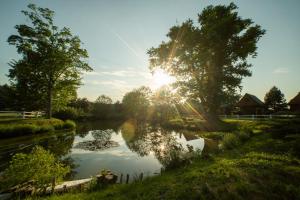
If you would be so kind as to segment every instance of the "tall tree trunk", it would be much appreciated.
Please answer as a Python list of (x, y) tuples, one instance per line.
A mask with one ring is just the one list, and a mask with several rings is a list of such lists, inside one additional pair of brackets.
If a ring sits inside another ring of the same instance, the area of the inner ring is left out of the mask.
[(50, 119), (51, 119), (52, 115), (52, 100), (53, 92), (53, 88), (51, 84), (49, 84), (48, 87), (48, 95), (47, 99), (48, 97), (47, 101), (48, 99), (47, 106), (47, 118)]

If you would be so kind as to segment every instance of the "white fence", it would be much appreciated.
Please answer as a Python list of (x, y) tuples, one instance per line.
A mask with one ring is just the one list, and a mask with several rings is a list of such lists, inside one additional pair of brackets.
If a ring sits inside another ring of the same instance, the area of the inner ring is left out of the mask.
[(295, 115), (275, 115), (269, 114), (271, 115), (221, 115), (218, 117), (225, 119), (248, 119), (252, 120), (269, 119), (289, 119), (294, 118), (297, 116)]
[(29, 111), (31, 112), (27, 111), (0, 111), (0, 118), (24, 118), (22, 119), (30, 118), (37, 118), (41, 117), (45, 115), (45, 112), (41, 111)]

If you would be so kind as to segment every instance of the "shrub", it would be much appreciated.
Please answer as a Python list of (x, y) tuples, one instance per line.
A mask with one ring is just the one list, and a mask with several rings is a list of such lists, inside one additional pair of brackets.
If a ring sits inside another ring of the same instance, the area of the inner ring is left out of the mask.
[(61, 164), (50, 152), (42, 148), (43, 147), (36, 146), (31, 153), (27, 154), (21, 153), (15, 154), (12, 159), (8, 168), (4, 172), (2, 177), (1, 184), (5, 188), (9, 188), (16, 185), (20, 184), (29, 183), (35, 188), (44, 188), (50, 185), (51, 182), (54, 176), (58, 182), (70, 171), (70, 168)]
[(63, 128), (68, 129), (75, 129), (76, 127), (76, 125), (74, 121), (70, 120), (66, 120), (64, 123)]
[(238, 146), (240, 142), (238, 137), (235, 134), (231, 133), (227, 133), (226, 135), (225, 133), (222, 144), (223, 148), (228, 149), (232, 149)]
[(36, 125), (30, 124), (15, 124), (13, 125), (0, 125), (0, 137), (2, 137), (17, 136), (29, 134), (33, 134), (39, 131), (39, 129)]
[(72, 119), (77, 119), (80, 115), (80, 111), (78, 109), (70, 107), (67, 107), (62, 109), (58, 111), (57, 111), (52, 115), (55, 117), (63, 120)]
[(53, 126), (49, 125), (45, 125), (40, 127), (38, 132), (43, 133), (47, 132), (51, 132), (55, 131), (55, 128)]
[(241, 131), (238, 132), (237, 135), (240, 141), (244, 142), (248, 140), (250, 137), (250, 133), (246, 131), (241, 130)]

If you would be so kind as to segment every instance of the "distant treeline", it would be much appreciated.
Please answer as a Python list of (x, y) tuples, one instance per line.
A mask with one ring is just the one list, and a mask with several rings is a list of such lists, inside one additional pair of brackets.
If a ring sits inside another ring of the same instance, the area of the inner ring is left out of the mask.
[[(141, 121), (150, 121), (156, 123), (163, 123), (171, 119), (181, 118), (185, 116), (190, 116), (192, 115), (199, 116), (200, 109), (200, 105), (190, 100), (182, 102), (178, 95), (172, 93), (170, 88), (164, 87), (157, 91), (153, 92), (147, 87), (143, 86), (126, 93), (121, 101), (114, 102), (109, 96), (101, 95), (94, 101), (90, 101), (86, 98), (75, 98), (57, 106), (54, 103), (54, 109), (53, 116), (60, 119), (74, 119), (79, 120), (90, 119), (113, 120), (119, 120), (131, 118)], [(45, 105), (43, 102), (35, 101), (28, 102), (26, 99), (16, 98), (17, 94), (15, 94), (12, 86), (4, 85), (0, 87), (0, 110), (45, 110)]]

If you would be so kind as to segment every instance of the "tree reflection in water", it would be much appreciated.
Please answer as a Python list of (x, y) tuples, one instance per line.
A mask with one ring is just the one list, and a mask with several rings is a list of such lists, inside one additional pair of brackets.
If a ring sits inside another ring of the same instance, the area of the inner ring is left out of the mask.
[(96, 140), (104, 145), (109, 142), (110, 142), (112, 135), (114, 132), (114, 130), (110, 129), (106, 129), (108, 130), (95, 130), (91, 131), (91, 133), (95, 140)]
[[(159, 127), (151, 127), (146, 125), (140, 126), (136, 126), (133, 124), (134, 129), (131, 128), (130, 130), (121, 127), (123, 137), (129, 149), (135, 152), (140, 156), (146, 156), (152, 153), (164, 167), (166, 169), (173, 168), (186, 163), (190, 161), (192, 156), (196, 156), (193, 147), (189, 145), (186, 146), (186, 148), (179, 142), (172, 131), (163, 129)], [(132, 131), (129, 134), (128, 131)]]
[(8, 165), (13, 155), (17, 153), (30, 153), (36, 145), (41, 146), (45, 149), (48, 150), (64, 163), (71, 166), (71, 173), (75, 174), (74, 168), (76, 167), (73, 159), (66, 157), (70, 152), (75, 138), (75, 132), (61, 133), (54, 132), (54, 133), (45, 134), (41, 135), (36, 135), (25, 137), (13, 139), (9, 139), (9, 145), (2, 145), (1, 143), (0, 154), (1, 164), (0, 171), (3, 171)]

